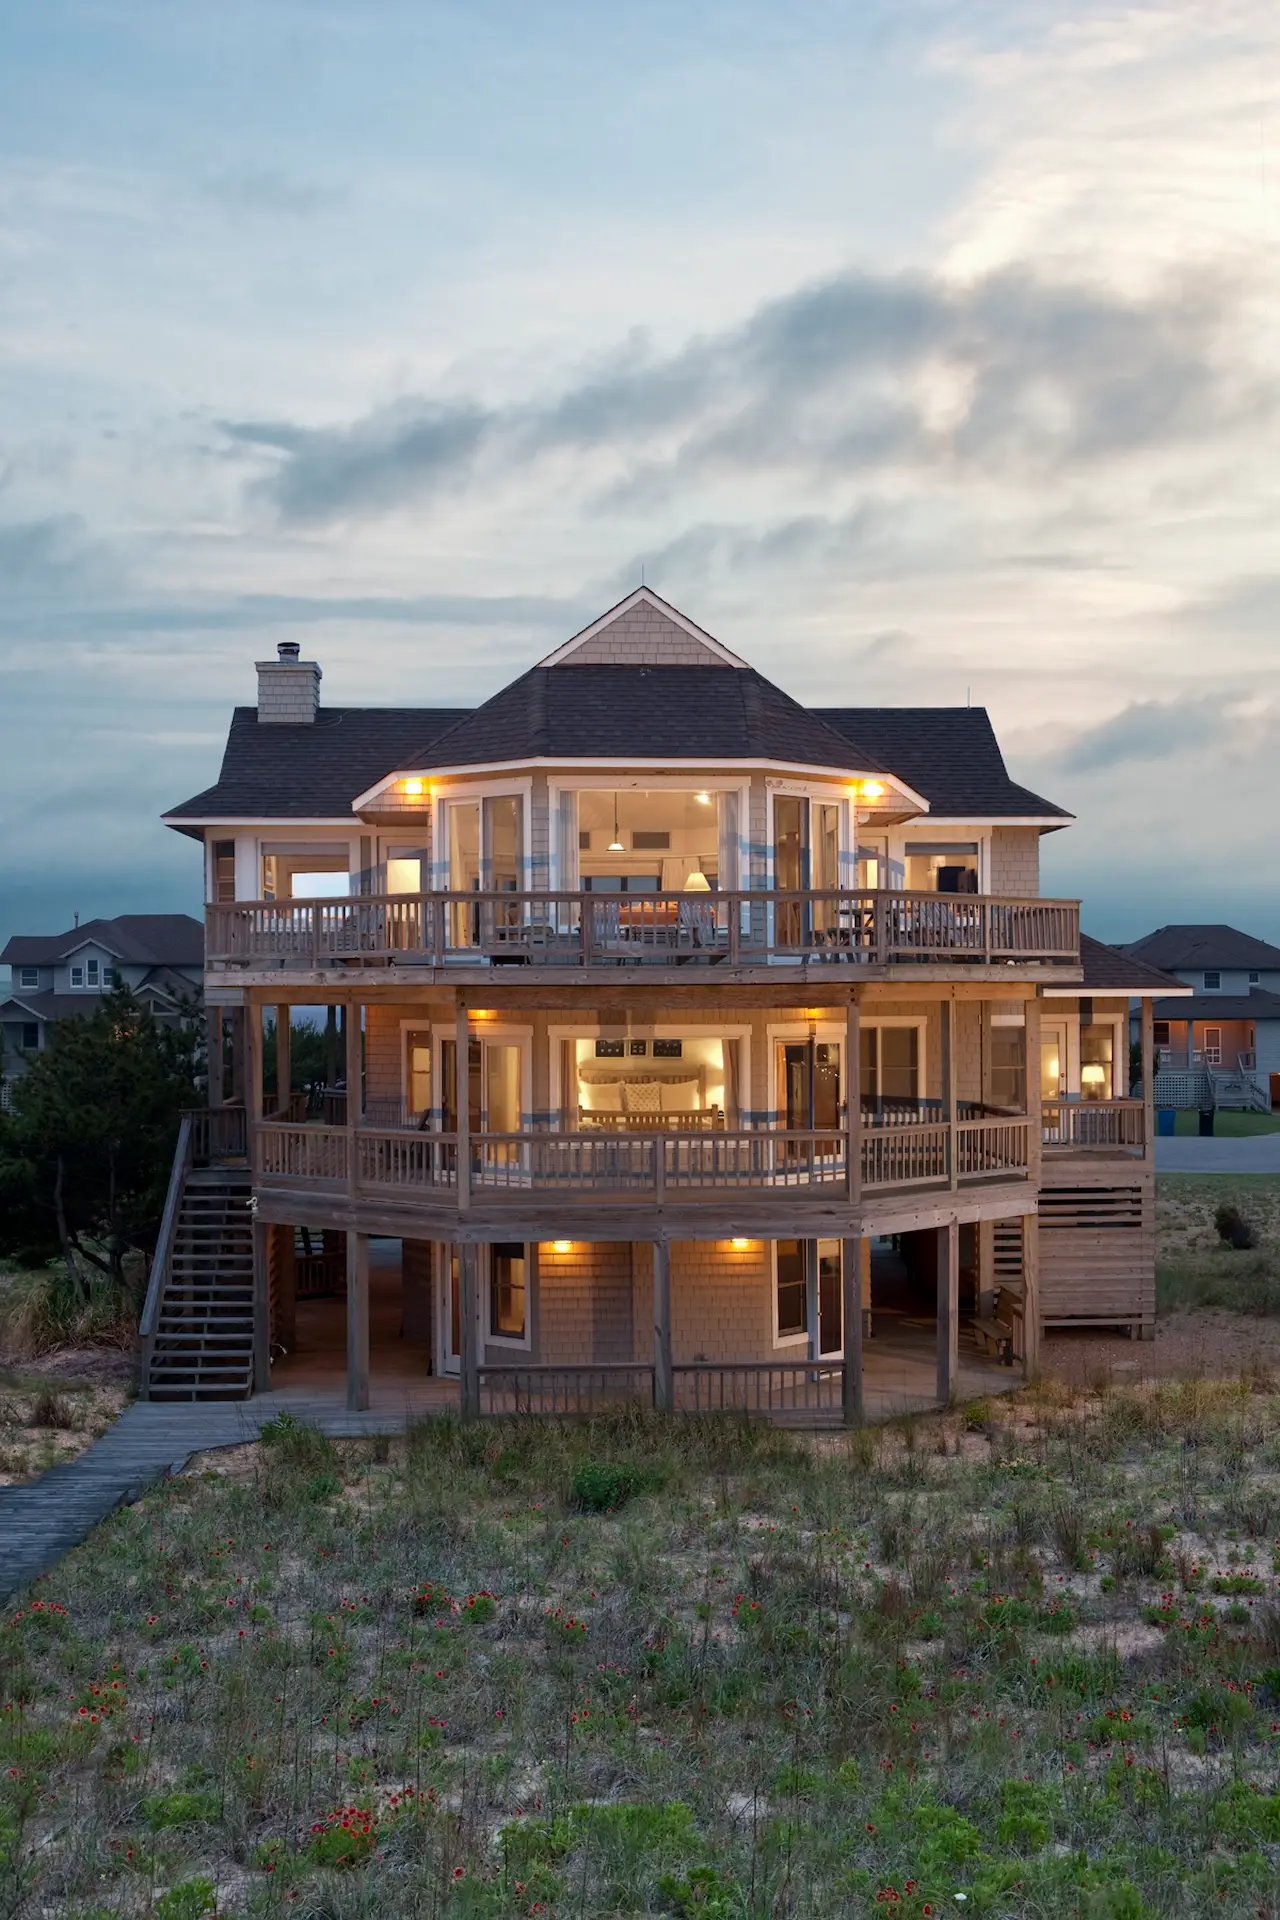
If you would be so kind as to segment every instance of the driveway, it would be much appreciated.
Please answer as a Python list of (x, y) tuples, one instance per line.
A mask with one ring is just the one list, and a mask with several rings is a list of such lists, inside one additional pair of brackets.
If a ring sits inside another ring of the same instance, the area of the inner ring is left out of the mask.
[(1157, 1173), (1219, 1174), (1280, 1174), (1280, 1132), (1236, 1138), (1157, 1137), (1155, 1144), (1155, 1161)]

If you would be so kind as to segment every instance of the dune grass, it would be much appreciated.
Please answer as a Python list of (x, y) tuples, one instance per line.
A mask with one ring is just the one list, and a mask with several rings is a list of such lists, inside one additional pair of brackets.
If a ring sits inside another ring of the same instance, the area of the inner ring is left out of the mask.
[[(1218, 1308), (1256, 1315), (1280, 1313), (1280, 1175), (1196, 1175), (1161, 1174), (1156, 1183), (1158, 1308)], [(1214, 1226), (1215, 1211), (1224, 1204), (1235, 1206), (1258, 1231), (1257, 1248), (1237, 1251), (1222, 1244)]]
[(6, 1915), (131, 1916), (583, 1916), (1080, 1915), (1272, 1914), (1280, 1840), (1280, 1393), (1266, 1377), (1069, 1393), (1049, 1383), (1011, 1399), (845, 1438), (810, 1442), (732, 1420), (667, 1422), (631, 1412), (585, 1424), (423, 1422), (405, 1439), (339, 1443), (290, 1422), (156, 1491), (97, 1530), (0, 1627), (0, 1908)]

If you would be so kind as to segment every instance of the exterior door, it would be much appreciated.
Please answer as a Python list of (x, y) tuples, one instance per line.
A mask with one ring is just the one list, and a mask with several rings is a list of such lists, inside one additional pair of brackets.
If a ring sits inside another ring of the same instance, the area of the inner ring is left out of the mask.
[(1069, 1064), (1067, 1029), (1065, 1023), (1049, 1021), (1041, 1025), (1041, 1096), (1044, 1101), (1052, 1102), (1067, 1097)]
[(440, 1336), (438, 1346), (442, 1374), (458, 1376), (461, 1365), (461, 1302), (459, 1249), (455, 1246), (446, 1244), (438, 1248), (439, 1271), (441, 1276), (440, 1297)]
[(842, 1249), (840, 1240), (822, 1240), (817, 1243), (819, 1322), (819, 1352), (824, 1356), (840, 1355), (843, 1347), (842, 1316)]

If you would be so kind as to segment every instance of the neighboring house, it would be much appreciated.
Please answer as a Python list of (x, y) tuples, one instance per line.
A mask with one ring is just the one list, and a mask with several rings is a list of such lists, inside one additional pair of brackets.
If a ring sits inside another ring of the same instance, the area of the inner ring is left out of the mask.
[[(1149, 1005), (1175, 981), (1080, 934), (1078, 903), (1039, 896), (1039, 840), (1072, 816), (1010, 779), (985, 711), (802, 706), (644, 587), (474, 710), (323, 708), (319, 668), (288, 642), (258, 668), (258, 706), (235, 711), (219, 780), (164, 818), (202, 847), (208, 905), (205, 992), (221, 1074), (184, 1134), (144, 1323), (145, 1392), (194, 1398), (342, 1377), (355, 1407), (378, 1385), (477, 1410), (579, 1408), (637, 1394), (663, 1407), (729, 1406), (834, 1419), (986, 1390), (979, 1345), (1012, 1346), (1030, 1369), (1043, 1326), (1121, 1324), (1147, 1335), (1155, 1318), (1151, 1074), (1131, 1098), (1127, 1036), (1130, 995)], [(346, 1075), (314, 1105), (268, 1098), (263, 1048), (271, 1022), (280, 1048), (300, 1007), (341, 1009)], [(223, 1252), (208, 1253), (209, 1208), (216, 1208)]]
[(10, 968), (9, 992), (0, 1001), (0, 1034), (4, 1040), (0, 1072), (7, 1081), (21, 1076), (30, 1057), (45, 1049), (53, 1022), (90, 1013), (115, 977), (125, 983), (162, 1019), (178, 1018), (184, 1001), (201, 997), (204, 973), (204, 931), (198, 920), (184, 914), (135, 914), (85, 922), (58, 936), (15, 935), (0, 953), (0, 964)]
[(1126, 952), (1176, 977), (1194, 991), (1192, 997), (1156, 1003), (1155, 1036), (1162, 1066), (1170, 1073), (1207, 1074), (1219, 1104), (1241, 1103), (1232, 1096), (1252, 1092), (1257, 1096), (1242, 1103), (1269, 1108), (1280, 1106), (1280, 948), (1226, 925), (1170, 925), (1126, 946)]

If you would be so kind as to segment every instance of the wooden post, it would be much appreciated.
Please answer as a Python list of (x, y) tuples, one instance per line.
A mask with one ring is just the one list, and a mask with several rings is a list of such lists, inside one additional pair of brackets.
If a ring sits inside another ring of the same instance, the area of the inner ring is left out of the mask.
[(664, 1240), (653, 1242), (653, 1331), (654, 1405), (659, 1411), (670, 1412), (674, 1410), (674, 1384), (671, 1329), (671, 1288), (669, 1244)]
[(959, 1229), (955, 1218), (937, 1229), (937, 1375), (936, 1396), (942, 1407), (949, 1405), (957, 1384), (958, 1364), (959, 1268)]
[(222, 1107), (226, 1101), (224, 1047), (224, 1009), (218, 1005), (212, 1005), (207, 1007), (206, 1022), (207, 1073), (207, 1104), (211, 1109)]
[(815, 1361), (821, 1358), (821, 1339), (818, 1244), (815, 1239), (803, 1239), (801, 1243), (803, 1263), (808, 1357)]
[(263, 1027), (261, 1006), (251, 1001), (243, 1008), (243, 1042), (247, 1143), (252, 1185), (257, 1186), (260, 1161), (259, 1127), (263, 1114)]
[(260, 1394), (270, 1389), (270, 1321), (269, 1240), (271, 1228), (255, 1216), (252, 1226), (253, 1290), (253, 1318), (252, 1359), (253, 1391)]
[(466, 995), (459, 992), (456, 999), (455, 1022), (455, 1083), (454, 1098), (456, 1121), (457, 1186), (457, 1206), (460, 1213), (469, 1210), (471, 1163), (470, 1117), (470, 1088), (469, 1021)]
[(1031, 1380), (1038, 1368), (1041, 1322), (1039, 1267), (1038, 1217), (1034, 1214), (1024, 1214), (1021, 1218), (1022, 1240), (1023, 1307), (1023, 1377)]
[(1154, 1004), (1152, 999), (1144, 996), (1140, 1002), (1143, 1109), (1144, 1157), (1150, 1160), (1154, 1158), (1155, 1106)]
[(860, 1009), (857, 988), (851, 994), (846, 1013), (845, 1053), (847, 1196), (850, 1207), (861, 1206), (862, 1171), (861, 1164), (862, 1138), (860, 1016)]
[(291, 1007), (276, 1005), (275, 1012), (276, 1067), (276, 1112), (287, 1116), (291, 1095)]
[(459, 1245), (461, 1346), (460, 1362), (461, 1382), (461, 1410), (463, 1417), (468, 1419), (478, 1417), (480, 1410), (479, 1377), (479, 1334), (478, 1249), (472, 1242)]
[(844, 1358), (843, 1401), (843, 1419), (846, 1426), (860, 1426), (863, 1419), (863, 1365), (862, 1242), (860, 1238), (844, 1239), (841, 1248), (842, 1307), (842, 1327)]
[(296, 1229), (291, 1223), (274, 1229), (277, 1239), (278, 1278), (276, 1328), (276, 1337), (286, 1352), (292, 1352), (296, 1344), (297, 1298), (296, 1247)]
[(352, 1411), (366, 1411), (370, 1403), (369, 1350), (369, 1240), (367, 1235), (349, 1229), (346, 1238), (347, 1266), (347, 1408)]
[(230, 1099), (232, 1104), (246, 1104), (246, 1009), (243, 1004), (227, 1010), (224, 1015), (230, 1030), (231, 1071)]
[(359, 1191), (360, 1181), (358, 1125), (361, 1117), (363, 1068), (361, 1007), (348, 1003), (343, 1010), (343, 1023), (345, 1046), (347, 1188), (349, 1196), (354, 1199)]
[(985, 1220), (977, 1223), (976, 1231), (977, 1247), (977, 1280), (978, 1310), (980, 1315), (990, 1317), (994, 1304), (995, 1272), (995, 1221)]
[(956, 1090), (955, 1003), (951, 997), (941, 1002), (941, 1064), (944, 1117), (947, 1123), (947, 1162), (950, 1188), (954, 1191), (958, 1185), (958, 1160), (955, 1131), (956, 1123)]
[(1041, 1177), (1043, 1132), (1044, 1123), (1041, 1084), (1042, 1062), (1041, 1033), (1041, 1004), (1038, 994), (1026, 1003), (1026, 1112), (1028, 1116), (1028, 1179), (1038, 1189)]

